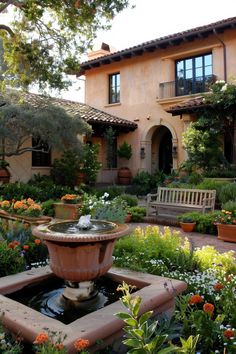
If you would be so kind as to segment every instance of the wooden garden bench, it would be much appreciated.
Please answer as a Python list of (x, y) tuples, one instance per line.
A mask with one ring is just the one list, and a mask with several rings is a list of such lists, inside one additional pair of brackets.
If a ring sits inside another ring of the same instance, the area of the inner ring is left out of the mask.
[(171, 216), (178, 215), (187, 212), (195, 211), (199, 211), (203, 213), (214, 210), (216, 194), (216, 190), (211, 190), (191, 189), (158, 187), (157, 193), (147, 195), (147, 211), (146, 216), (151, 216), (154, 210), (156, 215)]

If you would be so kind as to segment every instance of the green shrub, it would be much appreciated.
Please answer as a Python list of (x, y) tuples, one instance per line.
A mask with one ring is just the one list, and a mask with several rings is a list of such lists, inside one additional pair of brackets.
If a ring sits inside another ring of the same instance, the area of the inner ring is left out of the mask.
[(216, 270), (220, 273), (224, 271), (228, 273), (229, 274), (235, 274), (236, 270), (236, 265), (234, 257), (234, 252), (232, 251), (221, 253), (218, 251), (212, 246), (205, 246), (200, 249), (196, 249), (194, 252), (194, 257), (198, 264), (201, 271), (208, 270), (206, 269), (212, 268)]
[(123, 200), (127, 203), (128, 207), (136, 207), (138, 204), (138, 198), (135, 196), (127, 194), (122, 194), (121, 193), (120, 198)]
[(103, 193), (107, 193), (109, 194), (108, 199), (111, 200), (125, 193), (125, 187), (123, 186), (114, 185), (112, 186), (104, 187), (100, 187), (96, 189), (95, 189), (88, 191), (92, 194), (96, 194), (97, 197), (101, 197), (105, 194)]
[(236, 184), (234, 183), (228, 183), (224, 185), (223, 186), (219, 192), (219, 200), (221, 204), (221, 205), (227, 202), (232, 200), (236, 200)]
[(55, 159), (52, 165), (51, 172), (51, 176), (53, 180), (56, 184), (61, 184), (59, 185), (74, 187), (77, 183), (77, 178), (81, 163), (80, 158), (76, 153), (70, 150), (66, 150), (63, 154), (60, 159)]
[(204, 177), (211, 178), (217, 177), (220, 178), (235, 178), (236, 174), (236, 170), (234, 169), (230, 169), (222, 168), (220, 169), (213, 169), (210, 171), (204, 172)]
[(216, 207), (219, 208), (220, 208), (221, 203), (219, 198), (221, 190), (225, 185), (229, 184), (228, 182), (224, 182), (216, 181), (212, 179), (206, 179), (201, 183), (199, 184), (194, 188), (199, 189), (216, 190)]
[(145, 228), (137, 228), (130, 237), (121, 238), (116, 244), (115, 249), (113, 254), (115, 258), (115, 265), (122, 267), (127, 267), (131, 269), (143, 271), (153, 274), (161, 275), (163, 271), (181, 269), (186, 271), (195, 269), (196, 265), (193, 259), (189, 242), (187, 240), (183, 240), (177, 231), (171, 232), (170, 228), (166, 227), (162, 233), (158, 226), (150, 226)]
[(58, 185), (56, 185), (53, 181), (49, 179), (45, 179), (40, 182), (33, 182), (32, 180), (28, 183), (19, 182), (15, 183), (5, 184), (0, 187), (0, 193), (3, 199), (10, 200), (14, 199), (19, 200), (30, 198), (36, 201), (41, 202), (47, 201), (49, 199), (59, 199), (66, 194), (71, 194), (75, 191), (69, 187)]
[(16, 248), (12, 248), (8, 247), (8, 245), (6, 241), (1, 241), (0, 244), (0, 277), (6, 276), (11, 274), (15, 274), (24, 270), (25, 270), (26, 263), (25, 258), (21, 256), (19, 250)]
[(145, 195), (150, 192), (152, 191), (151, 178), (151, 174), (146, 171), (140, 171), (133, 179), (133, 185), (135, 186), (137, 195)]
[(129, 212), (132, 214), (132, 218), (131, 221), (134, 222), (139, 222), (143, 220), (143, 218), (146, 214), (146, 209), (147, 208), (138, 206), (134, 206), (129, 208)]
[(55, 213), (55, 210), (54, 205), (56, 201), (52, 199), (50, 199), (46, 201), (41, 204), (42, 210), (44, 215), (52, 217), (54, 217)]
[(208, 214), (203, 214), (199, 212), (184, 213), (184, 214), (178, 216), (177, 219), (180, 221), (185, 218), (189, 218), (190, 219), (194, 222), (196, 222), (195, 231), (201, 233), (216, 235), (217, 235), (217, 228), (214, 224), (216, 217), (220, 212), (218, 211), (214, 211), (216, 212), (206, 213)]
[(235, 200), (231, 200), (222, 205), (222, 209), (225, 210), (232, 212), (234, 212), (236, 209), (236, 202)]

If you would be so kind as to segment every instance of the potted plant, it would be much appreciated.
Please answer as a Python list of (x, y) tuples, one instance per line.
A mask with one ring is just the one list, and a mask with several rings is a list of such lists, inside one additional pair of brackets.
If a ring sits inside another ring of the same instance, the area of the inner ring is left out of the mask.
[(10, 165), (9, 164), (4, 158), (0, 160), (0, 182), (4, 183), (2, 184), (9, 183), (10, 179), (10, 175), (11, 177), (9, 170), (6, 168)]
[(191, 217), (185, 216), (182, 216), (178, 217), (178, 218), (181, 227), (184, 232), (192, 232), (194, 230), (196, 223)]
[[(132, 175), (130, 169), (127, 167), (120, 167), (118, 171), (118, 183), (123, 185), (130, 184), (131, 182)], [(131, 145), (124, 141), (124, 143), (120, 145), (118, 149), (117, 150), (117, 154), (119, 158), (128, 160), (131, 158), (132, 154), (132, 149)]]
[(74, 220), (78, 219), (80, 215), (79, 208), (81, 207), (82, 201), (82, 197), (81, 195), (73, 194), (67, 194), (61, 197), (61, 202), (54, 203), (55, 217), (59, 219), (63, 219)]
[[(225, 241), (232, 242), (236, 242), (236, 208), (232, 210), (231, 208), (227, 208), (230, 210), (227, 210), (223, 209), (217, 216), (215, 222), (218, 232), (218, 239)], [(235, 202), (228, 202), (227, 204), (231, 203), (235, 205)]]

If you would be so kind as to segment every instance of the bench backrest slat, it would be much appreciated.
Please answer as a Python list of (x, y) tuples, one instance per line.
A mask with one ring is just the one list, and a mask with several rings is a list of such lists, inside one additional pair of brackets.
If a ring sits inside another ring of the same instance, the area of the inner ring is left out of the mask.
[[(206, 206), (210, 207), (210, 206), (214, 205), (216, 192), (215, 190), (209, 190), (187, 189), (169, 188), (163, 187), (159, 187), (158, 190), (158, 201), (162, 203), (184, 204), (185, 205), (198, 205), (202, 206), (206, 199)], [(211, 199), (208, 198), (213, 198)]]

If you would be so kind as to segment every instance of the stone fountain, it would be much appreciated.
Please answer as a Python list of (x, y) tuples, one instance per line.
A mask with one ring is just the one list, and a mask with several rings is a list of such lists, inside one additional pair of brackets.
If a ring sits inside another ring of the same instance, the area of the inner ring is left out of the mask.
[(55, 275), (65, 280), (66, 287), (63, 294), (65, 298), (74, 301), (80, 301), (87, 300), (96, 296), (96, 290), (94, 287), (94, 280), (103, 275), (111, 268), (113, 262), (112, 257), (115, 242), (118, 238), (127, 234), (129, 229), (125, 224), (121, 225), (107, 221), (95, 220), (91, 220), (90, 215), (80, 217), (79, 221), (67, 221), (56, 223), (46, 227), (43, 225), (36, 227), (32, 230), (34, 235), (44, 240), (48, 248), (50, 261), (50, 267)]
[[(97, 298), (94, 286), (94, 280), (102, 275), (107, 279), (113, 281), (118, 284), (124, 281), (137, 288), (136, 294), (142, 298), (140, 314), (152, 310), (154, 315), (162, 313), (169, 315), (173, 312), (175, 301), (175, 296), (186, 289), (186, 284), (181, 281), (166, 278), (118, 268), (112, 268), (112, 253), (116, 239), (129, 233), (129, 226), (104, 221), (92, 220), (87, 217), (73, 222), (62, 222), (49, 225), (41, 225), (33, 228), (33, 234), (44, 240), (48, 248), (50, 257), (50, 267), (44, 267), (1, 278), (0, 287), (0, 316), (3, 312), (2, 323), (12, 332), (23, 337), (26, 341), (33, 342), (38, 333), (48, 331), (54, 332), (66, 337), (64, 344), (70, 354), (76, 353), (74, 346), (75, 340), (79, 338), (89, 339), (90, 345), (89, 349), (91, 353), (98, 349), (97, 342), (102, 340), (103, 347), (119, 342), (122, 335), (123, 322), (113, 315), (124, 310), (121, 303), (117, 301), (66, 324), (57, 319), (49, 317), (23, 304), (10, 296), (20, 289), (26, 294), (32, 286), (36, 285), (43, 289), (46, 283), (58, 277), (65, 280), (66, 285), (63, 295), (66, 302), (72, 301), (77, 304), (87, 304)], [(120, 354), (125, 352), (120, 347), (115, 351)]]

